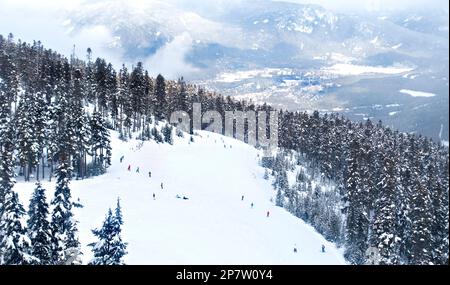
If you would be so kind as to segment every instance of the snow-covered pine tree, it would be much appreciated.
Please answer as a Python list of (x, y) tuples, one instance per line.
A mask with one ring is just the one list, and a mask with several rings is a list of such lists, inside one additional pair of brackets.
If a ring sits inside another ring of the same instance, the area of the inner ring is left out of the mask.
[(26, 234), (26, 228), (24, 222), (25, 211), (19, 200), (18, 195), (12, 189), (15, 183), (13, 165), (13, 136), (14, 132), (12, 128), (12, 124), (8, 124), (7, 131), (3, 136), (2, 147), (0, 150), (1, 159), (0, 160), (0, 264), (11, 265), (34, 264), (37, 260), (31, 254), (30, 241)]
[[(3, 100), (0, 100), (0, 107), (4, 110), (0, 110), (0, 121), (8, 115), (9, 116), (12, 112), (12, 105), (16, 106), (17, 99), (19, 86), (18, 73), (17, 67), (15, 63), (12, 55), (7, 52), (5, 53), (0, 51), (0, 98)], [(0, 130), (0, 136), (1, 134), (1, 128)], [(14, 110), (15, 113), (15, 107)]]
[(72, 175), (72, 170), (68, 163), (63, 158), (55, 173), (57, 179), (57, 183), (54, 197), (51, 203), (53, 208), (51, 218), (51, 223), (50, 225), (52, 233), (52, 261), (57, 264), (63, 263), (64, 261), (65, 252), (71, 249), (79, 249), (80, 244), (77, 238), (77, 233), (76, 222), (74, 219), (72, 211), (71, 192), (69, 187), (69, 183)]
[(411, 250), (410, 248), (411, 257), (410, 264), (427, 265), (432, 264), (433, 259), (432, 255), (433, 253), (431, 248), (432, 244), (431, 228), (433, 221), (433, 217), (429, 210), (431, 206), (431, 200), (428, 191), (420, 180), (420, 178), (415, 178), (416, 191), (412, 195), (412, 207), (410, 217), (412, 222), (411, 239)]
[(36, 103), (34, 99), (35, 94), (26, 91), (21, 97), (16, 117), (17, 123), (17, 136), (18, 154), (18, 158), (24, 174), (25, 181), (29, 181), (32, 169), (38, 162), (39, 151), (38, 142), (36, 135), (35, 122), (37, 116), (36, 109)]
[(164, 142), (164, 138), (163, 137), (156, 127), (153, 127), (151, 130), (151, 135), (154, 140), (158, 143), (162, 143)]
[(86, 164), (86, 157), (89, 150), (90, 127), (88, 118), (83, 107), (83, 98), (85, 98), (82, 81), (83, 77), (81, 70), (78, 69), (74, 71), (73, 80), (73, 85), (71, 89), (71, 93), (69, 105), (71, 106), (69, 116), (68, 127), (74, 135), (73, 141), (75, 146), (72, 160), (73, 160), (72, 164), (76, 167), (76, 179), (83, 178), (87, 175)]
[(160, 74), (159, 74), (156, 79), (155, 92), (155, 116), (156, 120), (161, 120), (166, 118), (167, 105), (166, 92), (166, 85), (164, 77)]
[(105, 172), (107, 167), (111, 165), (111, 150), (109, 132), (103, 119), (100, 113), (95, 110), (90, 121), (90, 129), (91, 135), (90, 139), (89, 144), (91, 148), (90, 152), (94, 159), (93, 164), (92, 174), (97, 175), (101, 174)]
[(18, 196), (14, 191), (11, 190), (5, 194), (5, 202), (2, 217), (0, 217), (0, 247), (1, 251), (0, 254), (0, 264), (9, 265), (23, 265), (36, 264), (39, 262), (37, 258), (33, 257), (30, 241), (27, 235), (27, 228), (23, 225), (26, 212), (20, 202)]
[(368, 193), (362, 182), (360, 163), (361, 159), (360, 144), (355, 137), (350, 145), (350, 155), (348, 159), (348, 166), (347, 175), (345, 179), (345, 183), (346, 187), (344, 197), (344, 212), (346, 215), (346, 250), (344, 256), (351, 262), (355, 264), (364, 264), (365, 253), (368, 247), (368, 234), (369, 224), (367, 204)]
[(98, 238), (98, 241), (88, 245), (92, 247), (94, 258), (89, 264), (94, 265), (120, 265), (124, 264), (122, 258), (127, 253), (126, 250), (127, 244), (122, 241), (121, 236), (121, 226), (123, 223), (122, 215), (120, 205), (118, 200), (114, 216), (110, 208), (101, 228), (92, 230), (93, 234)]
[(375, 218), (373, 224), (373, 228), (374, 242), (376, 247), (379, 251), (380, 257), (379, 263), (385, 265), (399, 264), (399, 251), (401, 238), (398, 236), (396, 225), (396, 199), (395, 195), (402, 190), (397, 182), (396, 170), (392, 152), (388, 152), (384, 160), (384, 164), (379, 185), (379, 196), (375, 203)]
[(167, 124), (163, 127), (162, 128), (162, 133), (164, 137), (164, 142), (168, 143), (172, 145), (173, 143), (173, 134), (172, 136), (173, 127), (171, 125)]
[(94, 64), (94, 78), (95, 84), (96, 106), (98, 111), (104, 118), (108, 107), (107, 105), (109, 98), (108, 86), (107, 82), (108, 74), (108, 69), (107, 64), (105, 60), (100, 58), (97, 58)]
[(118, 91), (119, 117), (119, 131), (123, 139), (129, 137), (131, 130), (133, 111), (132, 105), (131, 103), (129, 75), (128, 70), (124, 64), (119, 72), (118, 87)]
[[(183, 77), (181, 77), (178, 81), (179, 89), (178, 93), (176, 97), (175, 105), (174, 107), (175, 111), (184, 111), (189, 113), (188, 95), (187, 93), (186, 86), (186, 82), (185, 82)], [(219, 109), (223, 107), (223, 104), (218, 103), (220, 104), (216, 104), (217, 109), (216, 110), (220, 113), (222, 114), (221, 110)], [(223, 99), (222, 97), (218, 97), (217, 100)]]
[[(15, 173), (14, 172), (13, 153), (14, 149), (13, 142), (13, 136), (14, 132), (13, 130), (12, 123), (5, 124), (5, 131), (2, 137), (2, 144), (0, 150), (0, 218), (2, 217), (5, 207), (6, 203), (5, 202), (7, 194), (11, 191), (14, 185), (15, 181), (14, 177)], [(0, 237), (2, 232), (0, 227)]]
[(144, 110), (145, 89), (144, 80), (144, 73), (142, 63), (138, 62), (137, 66), (132, 70), (130, 77), (130, 90), (131, 98), (130, 98), (132, 106), (133, 112), (133, 132), (140, 128), (140, 117)]
[(46, 199), (45, 190), (40, 183), (36, 183), (36, 187), (30, 200), (27, 225), (28, 235), (30, 239), (32, 250), (32, 255), (38, 259), (38, 264), (45, 265), (52, 264), (52, 246), (50, 224), (48, 220), (49, 212), (48, 206)]
[(276, 206), (281, 207), (285, 206), (284, 205), (284, 196), (281, 190), (281, 188), (278, 188), (275, 201), (276, 202)]
[(86, 53), (86, 59), (87, 59), (85, 71), (85, 75), (84, 86), (87, 101), (92, 103), (95, 102), (95, 87), (94, 70), (94, 66), (92, 60), (92, 50), (91, 48), (87, 48)]
[(116, 241), (114, 245), (116, 248), (112, 257), (113, 261), (117, 264), (124, 264), (123, 259), (123, 255), (124, 257), (127, 253), (126, 249), (128, 244), (127, 243), (122, 241), (121, 234), (122, 230), (121, 228), (124, 222), (123, 219), (122, 209), (120, 204), (120, 200), (118, 197), (115, 212), (114, 221), (116, 237), (115, 238)]
[(430, 193), (430, 197), (432, 205), (433, 221), (431, 229), (432, 233), (432, 240), (433, 262), (435, 264), (444, 264), (448, 258), (448, 211), (449, 213), (448, 202), (449, 197), (448, 188), (444, 189), (444, 183), (441, 178), (437, 175), (438, 168), (437, 163), (439, 161), (434, 155), (429, 157), (426, 169), (427, 174), (427, 188)]
[(47, 111), (47, 105), (45, 101), (45, 95), (41, 92), (37, 92), (35, 95), (35, 127), (34, 125), (35, 130), (36, 144), (37, 149), (36, 174), (36, 180), (40, 181), (40, 177), (45, 178), (45, 168), (46, 162), (45, 164), (44, 155), (45, 157), (44, 151), (46, 144), (46, 133)]

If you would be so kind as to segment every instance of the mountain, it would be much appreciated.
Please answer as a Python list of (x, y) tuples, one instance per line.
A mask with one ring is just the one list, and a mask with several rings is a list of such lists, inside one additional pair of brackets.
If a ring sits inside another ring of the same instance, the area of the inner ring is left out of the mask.
[[(74, 54), (69, 58), (43, 47), (41, 42), (26, 43), (9, 36), (0, 39), (0, 264), (76, 264), (79, 250), (85, 251), (94, 218), (98, 226), (107, 208), (121, 195), (128, 207), (122, 211), (133, 219), (124, 225), (123, 237), (128, 239), (131, 262), (144, 263), (140, 252), (155, 253), (158, 259), (168, 260), (156, 248), (168, 248), (160, 239), (171, 241), (170, 246), (185, 239), (195, 242), (200, 239), (196, 234), (204, 235), (208, 253), (200, 252), (201, 260), (191, 259), (191, 252), (184, 256), (185, 246), (170, 252), (184, 262), (216, 261), (211, 242), (223, 235), (240, 246), (221, 250), (221, 258), (251, 263), (341, 263), (341, 254), (327, 240), (339, 246), (346, 261), (352, 264), (448, 264), (448, 145), (433, 142), (429, 137), (401, 132), (369, 119), (360, 122), (335, 113), (327, 114), (280, 110), (268, 105), (256, 105), (249, 101), (226, 97), (180, 79), (168, 80), (161, 75), (152, 78), (141, 62), (129, 69), (124, 65), (118, 70), (104, 59), (88, 56), (85, 62)], [(122, 214), (109, 212), (101, 230), (92, 231), (99, 240), (94, 242), (95, 264), (122, 264), (126, 246), (121, 237)], [(390, 75), (411, 72), (407, 66), (369, 66), (342, 63), (327, 67), (328, 73), (361, 76), (372, 74)], [(226, 74), (221, 79), (224, 83), (255, 77), (290, 76), (290, 84), (302, 80), (288, 69), (265, 68)], [(406, 97), (421, 100), (438, 97), (435, 93), (406, 88), (397, 91)], [(267, 247), (259, 256), (242, 257), (240, 244)], [(22, 203), (29, 195), (32, 181), (37, 183), (27, 213)], [(305, 243), (312, 250), (298, 260), (290, 254), (300, 253)], [(399, 104), (386, 106), (373, 105), (374, 109), (392, 108), (393, 117)], [(310, 74), (311, 83), (304, 82), (303, 88), (318, 85)], [(108, 241), (118, 245), (119, 251), (111, 252)], [(47, 188), (50, 204), (45, 203), (43, 185)], [(153, 233), (149, 246), (144, 242)], [(220, 231), (224, 224), (229, 231)], [(117, 254), (113, 261), (108, 257)]]
[[(206, 6), (176, 2), (165, 3), (157, 1), (97, 1), (91, 4), (86, 3), (70, 13), (65, 23), (68, 30), (75, 34), (85, 28), (97, 26), (107, 27), (113, 37), (107, 45), (112, 49), (118, 49), (128, 61), (143, 60), (151, 71), (157, 69), (172, 77), (184, 76), (197, 84), (224, 94), (266, 103), (291, 110), (320, 110), (324, 112), (342, 112), (356, 121), (366, 118), (381, 120), (395, 128), (430, 136), (437, 140), (448, 140), (448, 65), (442, 65), (442, 60), (448, 62), (448, 11), (425, 10), (384, 13), (336, 13), (315, 5), (253, 0), (249, 1), (233, 1), (226, 5), (220, 1)], [(400, 93), (403, 88), (437, 94), (432, 98), (416, 98)], [(385, 106), (397, 105), (395, 110)]]

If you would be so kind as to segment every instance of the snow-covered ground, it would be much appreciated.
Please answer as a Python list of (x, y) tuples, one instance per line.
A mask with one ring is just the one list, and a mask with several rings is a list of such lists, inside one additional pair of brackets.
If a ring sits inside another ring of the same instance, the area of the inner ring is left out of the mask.
[(407, 89), (402, 89), (398, 92), (409, 95), (413, 97), (432, 97), (436, 96), (436, 94), (427, 92), (411, 90)]
[(226, 83), (240, 82), (241, 81), (257, 77), (270, 78), (274, 76), (287, 75), (292, 75), (293, 71), (288, 68), (266, 68), (262, 69), (258, 69), (241, 71), (231, 72), (225, 72), (218, 75), (216, 79), (217, 82)]
[(390, 75), (395, 74), (400, 74), (406, 72), (412, 71), (414, 68), (404, 67), (399, 67), (393, 66), (389, 67), (375, 66), (368, 66), (358, 65), (343, 63), (339, 63), (328, 67), (323, 69), (323, 70), (332, 74), (346, 76), (352, 75), (375, 74), (386, 74)]
[[(241, 142), (209, 132), (199, 132), (194, 143), (189, 143), (189, 137), (180, 138), (176, 137), (174, 145), (159, 144), (149, 140), (140, 145), (140, 141), (132, 140), (125, 142), (119, 141), (117, 132), (112, 132), (112, 144), (113, 150), (112, 165), (105, 175), (81, 181), (73, 181), (70, 185), (74, 201), (79, 197), (84, 208), (76, 210), (75, 214), (79, 222), (78, 228), (85, 264), (92, 256), (88, 243), (95, 241), (90, 229), (100, 227), (109, 207), (115, 208), (116, 198), (120, 197), (124, 215), (123, 238), (128, 244), (128, 254), (125, 258), (126, 264), (345, 264), (341, 249), (337, 249), (334, 244), (328, 242), (310, 226), (281, 208), (277, 207), (270, 201), (276, 194), (269, 182), (263, 179), (264, 169), (258, 165), (260, 152), (254, 148)], [(35, 183), (18, 182), (14, 188), (20, 195), (21, 200), (26, 206)], [(48, 198), (53, 198), (54, 182), (44, 182)], [(189, 200), (178, 199), (175, 195), (186, 196)], [(321, 252), (321, 244), (326, 245), (326, 253)], [(292, 252), (295, 245), (299, 253)], [(132, 171), (126, 171), (130, 163)], [(123, 154), (123, 163), (118, 162)], [(135, 173), (138, 166), (141, 173)], [(147, 176), (150, 170), (153, 177)], [(163, 182), (164, 190), (159, 186)], [(152, 198), (154, 192), (157, 200)], [(249, 207), (253, 201), (254, 208)], [(267, 210), (271, 216), (266, 217)]]

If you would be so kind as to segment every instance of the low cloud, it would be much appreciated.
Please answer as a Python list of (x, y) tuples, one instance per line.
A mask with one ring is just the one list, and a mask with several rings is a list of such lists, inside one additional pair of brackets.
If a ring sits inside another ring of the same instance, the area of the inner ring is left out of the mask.
[(161, 48), (153, 55), (145, 60), (144, 65), (149, 71), (151, 75), (155, 76), (159, 73), (168, 78), (177, 78), (181, 76), (185, 76), (200, 71), (197, 68), (186, 62), (185, 57), (192, 47), (193, 41), (192, 37), (188, 33), (184, 33), (177, 36), (170, 42)]

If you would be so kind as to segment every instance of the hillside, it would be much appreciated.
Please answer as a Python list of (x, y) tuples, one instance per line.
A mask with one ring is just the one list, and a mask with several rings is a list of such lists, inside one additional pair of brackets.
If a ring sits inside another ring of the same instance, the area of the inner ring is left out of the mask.
[[(106, 174), (95, 178), (71, 182), (72, 195), (75, 201), (79, 197), (84, 207), (75, 211), (75, 217), (79, 222), (79, 236), (82, 246), (83, 260), (86, 264), (93, 256), (87, 244), (96, 240), (90, 230), (100, 226), (109, 207), (115, 206), (116, 200), (120, 196), (124, 216), (123, 239), (129, 243), (128, 252), (124, 259), (126, 264), (345, 264), (342, 254), (333, 244), (328, 242), (311, 227), (270, 201), (275, 195), (270, 182), (263, 179), (264, 169), (258, 166), (258, 150), (239, 141), (201, 130), (194, 138), (194, 143), (189, 143), (189, 135), (182, 138), (176, 137), (174, 145), (158, 144), (154, 141), (146, 141), (139, 147), (142, 142), (135, 140), (124, 142), (118, 139), (118, 132), (112, 132), (112, 165)], [(35, 183), (18, 182), (14, 188), (20, 195), (21, 201), (28, 201)], [(51, 192), (55, 183), (43, 182), (43, 186)], [(177, 199), (176, 194), (188, 197), (189, 200)], [(326, 245), (326, 253), (321, 253), (321, 244)], [(126, 169), (130, 163), (132, 167), (131, 173)], [(152, 171), (152, 177), (148, 178), (148, 171)], [(296, 244), (298, 253), (292, 251)], [(270, 217), (266, 217), (266, 211), (270, 211)], [(134, 172), (139, 165), (140, 173)], [(151, 197), (156, 193), (156, 201)], [(164, 189), (159, 188), (162, 181)], [(125, 159), (120, 163), (122, 154)], [(249, 207), (253, 201), (254, 208)]]

